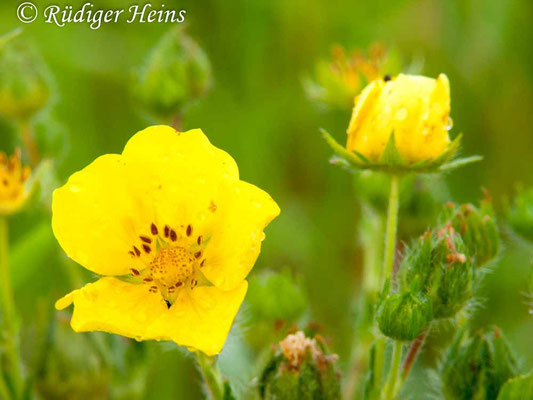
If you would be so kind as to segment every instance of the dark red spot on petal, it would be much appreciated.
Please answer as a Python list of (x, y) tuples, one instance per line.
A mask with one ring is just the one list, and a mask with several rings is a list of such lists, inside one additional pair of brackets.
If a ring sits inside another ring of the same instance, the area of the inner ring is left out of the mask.
[(135, 246), (133, 246), (133, 249), (137, 257), (139, 257), (141, 253), (139, 249)]
[(177, 235), (175, 231), (173, 230), (171, 230), (170, 233), (170, 238), (172, 241), (176, 241), (177, 239)]
[(153, 223), (151, 225), (151, 231), (152, 235), (156, 235), (158, 234), (158, 230), (157, 226)]
[(186, 229), (186, 232), (187, 236), (191, 236), (192, 232), (192, 226), (190, 225), (188, 225)]
[(147, 243), (151, 243), (152, 241), (151, 239), (145, 236), (140, 236), (140, 238), (143, 242)]
[(151, 252), (151, 247), (145, 244), (144, 243), (142, 247), (144, 251), (148, 254)]

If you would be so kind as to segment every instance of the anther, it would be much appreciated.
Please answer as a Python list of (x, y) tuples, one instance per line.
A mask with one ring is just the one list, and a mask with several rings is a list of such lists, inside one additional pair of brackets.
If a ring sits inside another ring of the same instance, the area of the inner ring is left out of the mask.
[(144, 236), (140, 236), (140, 239), (144, 242), (149, 244), (153, 241), (149, 238)]
[(190, 225), (188, 225), (186, 229), (186, 232), (187, 236), (191, 236), (192, 232), (192, 226)]
[(177, 239), (177, 235), (175, 231), (173, 230), (171, 230), (170, 233), (170, 238), (172, 241), (176, 241)]
[(170, 233), (170, 229), (168, 225), (165, 225), (164, 230), (164, 235), (167, 239), (168, 238)]
[(158, 234), (158, 230), (157, 227), (153, 222), (151, 225), (151, 231), (152, 235), (156, 235)]
[(148, 254), (151, 252), (151, 247), (145, 244), (144, 243), (142, 247), (144, 251)]
[(183, 284), (183, 282), (177, 282), (175, 285), (176, 288), (181, 287)]
[(140, 250), (135, 246), (133, 246), (133, 249), (137, 257), (139, 257), (141, 254)]
[(140, 275), (139, 271), (133, 268), (131, 268), (130, 271), (131, 271), (133, 275), (138, 276)]

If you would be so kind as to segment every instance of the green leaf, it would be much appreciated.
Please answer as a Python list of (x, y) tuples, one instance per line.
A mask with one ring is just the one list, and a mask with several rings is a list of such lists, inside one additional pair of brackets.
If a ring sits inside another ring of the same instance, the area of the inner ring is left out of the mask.
[(497, 400), (527, 400), (533, 398), (533, 372), (530, 372), (529, 374), (510, 379), (503, 385), (498, 396)]

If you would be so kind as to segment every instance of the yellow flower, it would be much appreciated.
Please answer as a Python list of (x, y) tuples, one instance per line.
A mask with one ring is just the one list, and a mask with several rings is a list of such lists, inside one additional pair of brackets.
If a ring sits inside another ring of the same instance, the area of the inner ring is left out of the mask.
[(9, 158), (5, 153), (0, 153), (0, 215), (9, 215), (14, 213), (22, 207), (28, 197), (29, 193), (25, 184), (30, 176), (30, 168), (21, 164), (21, 154), (19, 149)]
[(71, 293), (56, 302), (56, 308), (62, 309), (74, 303), (71, 325), (75, 331), (105, 331), (142, 340), (172, 340), (180, 345), (212, 355), (220, 352), (232, 323), (247, 290), (246, 277), (258, 256), (266, 225), (279, 214), (278, 206), (267, 193), (252, 185), (239, 180), (237, 164), (227, 153), (211, 145), (200, 129), (180, 133), (167, 126), (154, 126), (141, 131), (131, 138), (121, 155), (112, 154), (101, 156), (83, 170), (72, 175), (66, 185), (54, 191), (52, 227), (55, 235), (67, 255), (88, 269), (101, 276), (99, 280)]
[(429, 160), (434, 160), (446, 152), (450, 143), (448, 132), (450, 128), (450, 94), (448, 77), (441, 73), (437, 79), (418, 76), (400, 74), (394, 79), (381, 79), (372, 81), (355, 100), (355, 105), (348, 130), (347, 150), (358, 152), (372, 162), (379, 162), (393, 132), (394, 134), (394, 143), (403, 161), (408, 164)]

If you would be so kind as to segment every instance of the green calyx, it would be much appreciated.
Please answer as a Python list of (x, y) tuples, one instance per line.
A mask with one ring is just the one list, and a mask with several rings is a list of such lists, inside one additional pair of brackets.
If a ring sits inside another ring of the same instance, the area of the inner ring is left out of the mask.
[(337, 371), (334, 364), (337, 356), (325, 354), (324, 346), (317, 341), (313, 341), (313, 348), (307, 347), (298, 362), (286, 356), (284, 352), (277, 352), (273, 353), (261, 376), (259, 384), (259, 394), (262, 399), (275, 400), (311, 400), (315, 399), (336, 400), (341, 399), (340, 384), (340, 376)]
[(464, 340), (464, 332), (460, 332), (445, 358), (442, 369), (443, 389), (445, 398), (457, 400), (465, 399), (497, 399), (502, 385), (508, 380), (518, 374), (517, 362), (500, 330), (496, 328), (492, 333), (477, 333), (471, 338)]
[(414, 292), (408, 291), (405, 293), (398, 293), (387, 296), (382, 302), (378, 309), (377, 318), (380, 331), (385, 335), (391, 338), (402, 341), (409, 341), (413, 340), (421, 334), (429, 325), (433, 317), (432, 304), (429, 298), (420, 292)]
[(163, 36), (153, 49), (144, 64), (137, 72), (135, 76), (134, 93), (138, 101), (143, 108), (161, 121), (165, 122), (182, 113), (189, 104), (203, 95), (209, 88), (211, 81), (211, 68), (207, 56), (197, 43), (192, 40), (180, 27), (171, 30)]
[(491, 202), (485, 199), (479, 209), (471, 204), (465, 204), (458, 206), (452, 203), (447, 204), (444, 211), (441, 216), (441, 221), (443, 225), (450, 224), (456, 232), (460, 234), (469, 253), (473, 257), (475, 267), (479, 267), (487, 264), (498, 256), (500, 248), (499, 232)]
[(467, 250), (460, 236), (446, 228), (442, 228), (432, 232), (428, 232), (408, 249), (401, 266), (404, 276), (404, 285), (408, 282), (419, 282), (421, 292), (431, 299), (433, 314), (434, 319), (453, 317), (456, 313), (464, 307), (473, 294), (472, 287), (474, 277), (471, 259), (468, 255)]
[(521, 186), (517, 186), (516, 195), (512, 203), (506, 207), (506, 219), (512, 230), (525, 239), (533, 242), (533, 187), (527, 188)]
[(443, 154), (436, 158), (413, 163), (407, 163), (400, 154), (396, 146), (393, 132), (390, 136), (385, 148), (378, 162), (371, 161), (362, 154), (358, 152), (348, 150), (337, 142), (326, 130), (320, 129), (322, 135), (335, 154), (330, 163), (341, 166), (349, 170), (362, 170), (366, 169), (370, 170), (381, 171), (394, 174), (417, 173), (431, 173), (442, 172), (452, 170), (474, 162), (480, 161), (483, 158), (479, 156), (474, 156), (463, 158), (455, 158), (460, 148), (462, 135), (460, 134), (450, 143), (447, 149)]
[(43, 62), (33, 47), (23, 39), (19, 37), (21, 30), (0, 37), (0, 114), (10, 119), (18, 121), (27, 120), (46, 105), (50, 97), (51, 89), (49, 74)]

